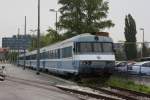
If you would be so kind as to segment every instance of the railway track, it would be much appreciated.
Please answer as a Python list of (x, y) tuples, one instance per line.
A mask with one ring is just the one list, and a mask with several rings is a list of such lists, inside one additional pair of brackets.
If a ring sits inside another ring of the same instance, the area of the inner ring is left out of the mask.
[(73, 88), (69, 86), (65, 86), (57, 85), (56, 87), (60, 88), (61, 89), (66, 91), (71, 92), (82, 95), (90, 97), (95, 98), (99, 100), (99, 99), (102, 100), (123, 100), (123, 99), (116, 96), (113, 96), (109, 94), (109, 95), (100, 91), (94, 91), (96, 90), (92, 91), (85, 90), (81, 87), (78, 88), (78, 89), (75, 87)]
[[(102, 93), (98, 93), (83, 91), (75, 89), (68, 88), (64, 86), (57, 85), (52, 83), (51, 84), (46, 82), (42, 82), (30, 80), (23, 79), (15, 77), (9, 76), (8, 77), (7, 75), (6, 80), (19, 83), (22, 84), (32, 86), (39, 88), (45, 89), (47, 90), (51, 90), (53, 89), (49, 88), (49, 86), (53, 86), (65, 91), (71, 91), (68, 93), (75, 93), (75, 95), (79, 95), (79, 99), (84, 100), (87, 100), (87, 95), (89, 99), (90, 98), (99, 99), (102, 100), (100, 99), (105, 100), (122, 100), (122, 99), (111, 95), (107, 95), (107, 94), (100, 92)], [(56, 91), (55, 89), (54, 91)], [(86, 96), (86, 99), (85, 98)]]
[(90, 88), (92, 88), (99, 91), (103, 91), (105, 93), (120, 97), (127, 100), (150, 100), (150, 95), (148, 94), (143, 93), (130, 90), (117, 87), (102, 88), (92, 87)]
[(134, 94), (135, 96), (148, 98), (150, 100), (150, 94), (148, 94), (140, 92), (130, 90), (122, 88), (116, 87), (111, 86), (112, 91), (113, 90), (122, 91), (126, 92), (130, 94)]

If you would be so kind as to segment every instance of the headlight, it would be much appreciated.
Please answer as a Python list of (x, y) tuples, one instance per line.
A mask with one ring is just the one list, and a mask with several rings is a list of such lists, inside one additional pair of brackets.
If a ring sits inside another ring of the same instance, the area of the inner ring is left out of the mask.
[(83, 62), (80, 64), (85, 65), (88, 63), (86, 61), (81, 61)]
[(80, 64), (85, 65), (91, 65), (93, 63), (90, 61), (84, 61)]

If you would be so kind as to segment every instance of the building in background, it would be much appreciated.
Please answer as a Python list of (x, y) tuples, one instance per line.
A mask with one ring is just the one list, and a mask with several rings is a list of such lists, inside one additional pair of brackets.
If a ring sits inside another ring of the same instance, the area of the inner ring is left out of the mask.
[(2, 48), (8, 48), (11, 52), (11, 50), (15, 51), (20, 50), (18, 51), (23, 51), (25, 49), (26, 50), (31, 46), (32, 40), (31, 36), (29, 35), (18, 35), (20, 36), (15, 35), (12, 37), (8, 37), (2, 38)]

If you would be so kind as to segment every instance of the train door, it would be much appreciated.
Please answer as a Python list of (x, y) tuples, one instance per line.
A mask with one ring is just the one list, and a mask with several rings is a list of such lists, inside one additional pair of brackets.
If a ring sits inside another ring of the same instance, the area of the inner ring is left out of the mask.
[(57, 51), (58, 58), (57, 56), (58, 59), (57, 64), (57, 68), (58, 70), (56, 71), (59, 71), (59, 73), (62, 67), (62, 51), (63, 50), (59, 49)]
[(76, 50), (77, 48), (76, 43), (73, 43), (72, 54), (72, 65), (75, 71), (76, 69), (77, 71), (77, 61), (75, 59)]

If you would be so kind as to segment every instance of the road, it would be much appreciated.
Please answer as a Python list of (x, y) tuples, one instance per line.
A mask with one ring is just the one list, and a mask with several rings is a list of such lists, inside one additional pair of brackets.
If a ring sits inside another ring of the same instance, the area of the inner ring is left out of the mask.
[[(65, 92), (55, 87), (52, 86), (55, 84), (76, 84), (71, 82), (70, 82), (66, 80), (60, 79), (56, 77), (49, 75), (44, 74), (36, 75), (36, 72), (28, 69), (24, 70), (20, 67), (15, 67), (14, 65), (6, 64), (5, 64), (8, 76), (16, 77), (29, 80), (37, 81), (42, 82), (46, 82), (50, 84), (49, 89), (49, 90), (42, 88), (32, 86), (11, 81), (6, 79), (5, 81), (1, 82), (0, 83), (0, 100), (79, 100), (79, 98)], [(1, 64), (0, 64), (1, 67), (3, 65)]]

